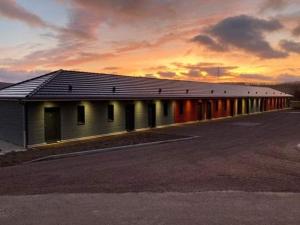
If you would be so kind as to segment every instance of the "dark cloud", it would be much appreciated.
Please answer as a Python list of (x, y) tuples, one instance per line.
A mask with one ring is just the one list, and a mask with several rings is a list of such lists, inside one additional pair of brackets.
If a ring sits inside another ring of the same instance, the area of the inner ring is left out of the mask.
[[(222, 46), (237, 48), (253, 54), (261, 58), (283, 58), (288, 56), (288, 54), (284, 52), (273, 49), (269, 43), (265, 40), (264, 35), (265, 32), (271, 32), (279, 30), (283, 27), (282, 26), (279, 21), (273, 19), (271, 20), (266, 20), (244, 15), (239, 16), (231, 17), (227, 18), (212, 26), (207, 28), (206, 32), (208, 33), (211, 40), (216, 39), (215, 44)], [(198, 41), (199, 44), (205, 45), (209, 48), (211, 48), (211, 44), (208, 42), (203, 42)], [(192, 39), (197, 42), (196, 36)]]
[(298, 42), (287, 40), (281, 40), (279, 44), (281, 48), (288, 52), (291, 52), (300, 54), (300, 42)]
[(200, 44), (201, 45), (203, 45), (210, 49), (214, 51), (223, 51), (225, 50), (223, 46), (222, 46), (216, 41), (209, 36), (207, 35), (200, 35), (202, 34), (195, 36), (192, 40), (192, 41)]
[(17, 4), (15, 0), (1, 0), (0, 3), (0, 16), (5, 17), (9, 19), (16, 20), (23, 22), (31, 26), (36, 27), (45, 27), (49, 25), (41, 19), (41, 18), (34, 14), (28, 11), (24, 8), (21, 6)]
[(176, 62), (171, 64), (175, 66), (179, 69), (186, 69), (188, 72), (181, 74), (193, 76), (197, 76), (203, 72), (207, 73), (207, 75), (214, 76), (222, 76), (232, 74), (232, 72), (231, 71), (238, 68), (237, 66), (224, 66), (223, 64), (219, 63), (203, 63), (189, 64), (179, 63)]
[(218, 67), (212, 66), (214, 67), (206, 66), (198, 66), (198, 69), (197, 66), (193, 66), (195, 67), (193, 68), (188, 69), (188, 72), (182, 74), (193, 77), (201, 75), (201, 73), (205, 72), (207, 75), (215, 77), (219, 77), (221, 76), (228, 75), (232, 74), (231, 70), (238, 68), (236, 67), (226, 67), (222, 66)]
[(201, 71), (196, 69), (190, 69), (188, 72), (184, 73), (182, 73), (182, 75), (190, 77), (196, 78), (201, 76)]
[(231, 70), (238, 68), (236, 67), (228, 67), (223, 66), (219, 67), (202, 67), (201, 70), (207, 73), (212, 76), (222, 76), (230, 74), (232, 74)]

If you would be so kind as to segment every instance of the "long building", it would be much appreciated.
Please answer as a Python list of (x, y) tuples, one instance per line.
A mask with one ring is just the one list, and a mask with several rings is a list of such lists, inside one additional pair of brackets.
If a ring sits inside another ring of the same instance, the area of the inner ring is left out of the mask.
[(236, 85), (204, 83), (197, 82), (135, 77), (60, 70), (51, 73), (15, 84), (0, 91), (0, 139), (25, 147), (67, 140), (72, 140), (116, 133), (170, 125), (180, 123), (213, 119), (283, 109), (288, 107), (288, 101), (292, 96), (270, 88)]

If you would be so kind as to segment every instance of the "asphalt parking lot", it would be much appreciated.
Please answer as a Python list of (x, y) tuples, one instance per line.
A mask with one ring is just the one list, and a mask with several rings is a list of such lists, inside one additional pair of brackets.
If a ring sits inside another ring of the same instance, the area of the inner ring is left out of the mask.
[(135, 148), (129, 148), (115, 152), (108, 152), (91, 155), (74, 157), (3, 168), (0, 169), (0, 180), (6, 180), (0, 186), (0, 194), (31, 194), (60, 193), (94, 193), (159, 192), (169, 192), (221, 191), (226, 190), (300, 192), (300, 152), (296, 147), (300, 142), (300, 113), (282, 111), (237, 118), (227, 120), (165, 128), (152, 131), (187, 136), (199, 136), (198, 138), (185, 141)]
[[(0, 168), (0, 180), (3, 181), (0, 186), (0, 195), (6, 195), (30, 196), (38, 194), (65, 194), (70, 193), (81, 194), (92, 193), (100, 195), (104, 193), (114, 196), (121, 196), (125, 193), (130, 193), (137, 196), (141, 193), (165, 194), (169, 193), (196, 194), (200, 192), (239, 191), (247, 193), (280, 193), (293, 194), (294, 203), (289, 205), (287, 199), (279, 204), (286, 205), (288, 210), (294, 210), (296, 205), (300, 205), (299, 199), (300, 185), (300, 149), (296, 148), (300, 141), (300, 111), (281, 111), (210, 122), (158, 129), (151, 131), (188, 136), (197, 136), (197, 138), (184, 141), (161, 144), (152, 146), (130, 147), (121, 151), (107, 152), (97, 154), (53, 160), (9, 167)], [(232, 218), (228, 224), (258, 224), (253, 219), (251, 223), (238, 223), (242, 220)], [(294, 214), (289, 224), (300, 224), (300, 215)], [(264, 224), (282, 224), (279, 219), (274, 221), (268, 220), (263, 220)], [(268, 204), (272, 209), (279, 202), (275, 199), (271, 199)], [(248, 201), (249, 206), (257, 201), (257, 196)], [(269, 209), (270, 220), (274, 212), (282, 206), (273, 211)], [(281, 218), (291, 218), (291, 215), (283, 214)]]

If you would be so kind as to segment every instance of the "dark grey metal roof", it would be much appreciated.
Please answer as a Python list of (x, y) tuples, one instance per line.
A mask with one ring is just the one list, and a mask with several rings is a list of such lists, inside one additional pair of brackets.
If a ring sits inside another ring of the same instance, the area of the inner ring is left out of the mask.
[(16, 84), (0, 91), (0, 99), (12, 99), (43, 100), (57, 100), (86, 99), (136, 99), (159, 98), (188, 98), (211, 97), (290, 97), (292, 96), (270, 88), (249, 86), (237, 85), (205, 83), (196, 82), (138, 77), (115, 75), (83, 72), (59, 70), (39, 77)]

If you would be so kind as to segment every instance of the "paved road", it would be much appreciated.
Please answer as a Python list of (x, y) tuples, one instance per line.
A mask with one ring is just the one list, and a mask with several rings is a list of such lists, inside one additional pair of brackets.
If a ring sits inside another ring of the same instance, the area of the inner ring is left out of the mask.
[(159, 194), (149, 193), (105, 194), (58, 194), (27, 196), (5, 197), (0, 197), (0, 225), (81, 225), (85, 224), (90, 225), (171, 225), (189, 225), (194, 224), (217, 225), (300, 225), (300, 194), (284, 193), (286, 194), (262, 193), (224, 192), (204, 192), (202, 193), (167, 193)]

